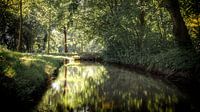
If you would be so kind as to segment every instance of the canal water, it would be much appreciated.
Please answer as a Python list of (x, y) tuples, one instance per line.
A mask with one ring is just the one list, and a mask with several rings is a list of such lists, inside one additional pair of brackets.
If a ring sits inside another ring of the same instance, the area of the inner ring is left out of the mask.
[(33, 111), (42, 112), (94, 112), (115, 111), (119, 112), (123, 111), (125, 112), (129, 111), (138, 112), (172, 112), (176, 111), (185, 112), (190, 111), (190, 104), (184, 102), (187, 102), (187, 98), (172, 84), (166, 81), (161, 80), (150, 77), (150, 75), (146, 74), (141, 74), (121, 68), (114, 66), (104, 64), (84, 62), (72, 62), (63, 65), (60, 69), (59, 73), (56, 79), (52, 81), (51, 85)]

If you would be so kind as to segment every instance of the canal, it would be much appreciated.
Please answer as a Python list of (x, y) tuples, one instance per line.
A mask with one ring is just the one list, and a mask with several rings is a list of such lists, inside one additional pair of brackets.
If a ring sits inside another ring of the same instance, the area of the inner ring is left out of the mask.
[(38, 104), (33, 110), (39, 112), (89, 112), (120, 111), (125, 111), (123, 112), (132, 111), (141, 112), (145, 111), (150, 112), (159, 112), (190, 111), (190, 103), (188, 103), (187, 97), (177, 89), (177, 87), (167, 81), (164, 81), (160, 79), (151, 77), (149, 74), (141, 74), (111, 65), (91, 62), (72, 62), (65, 64), (60, 68), (58, 76), (52, 82), (49, 88), (44, 94), (42, 98)]

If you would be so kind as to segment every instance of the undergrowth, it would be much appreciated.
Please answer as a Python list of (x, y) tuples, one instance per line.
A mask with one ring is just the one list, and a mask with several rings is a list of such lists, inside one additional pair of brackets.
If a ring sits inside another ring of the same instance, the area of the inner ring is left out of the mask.
[(200, 62), (200, 59), (197, 53), (191, 51), (178, 49), (179, 48), (174, 48), (176, 49), (170, 49), (159, 53), (153, 54), (152, 54), (145, 52), (131, 52), (131, 51), (123, 53), (117, 52), (118, 53), (103, 54), (105, 61), (111, 62), (124, 64), (141, 65), (148, 69), (149, 70), (153, 69), (162, 70), (160, 71), (167, 69), (174, 71), (181, 71), (185, 72), (189, 71), (192, 72), (197, 64)]

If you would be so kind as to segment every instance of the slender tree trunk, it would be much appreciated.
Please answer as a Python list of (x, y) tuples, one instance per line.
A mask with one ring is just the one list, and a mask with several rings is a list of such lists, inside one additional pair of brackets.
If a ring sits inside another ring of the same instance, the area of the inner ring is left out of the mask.
[(143, 47), (143, 40), (144, 36), (145, 24), (145, 11), (144, 7), (145, 5), (145, 1), (144, 0), (140, 0), (140, 12), (139, 16), (140, 24), (140, 38), (138, 39), (139, 43), (139, 51), (141, 51)]
[(48, 34), (45, 30), (45, 33), (43, 41), (43, 49), (41, 50), (46, 51), (46, 46), (48, 35)]
[(157, 20), (158, 21), (157, 24), (160, 32), (160, 36), (163, 41), (164, 35), (162, 29), (162, 19), (163, 15), (161, 10), (159, 9), (160, 16), (159, 17)]
[(173, 24), (173, 34), (174, 32), (176, 42), (179, 47), (182, 48), (192, 49), (193, 48), (192, 46), (192, 42), (190, 38), (190, 34), (189, 36), (188, 31), (182, 16), (181, 14), (178, 0), (168, 0), (166, 3), (166, 8), (169, 12), (171, 16)]
[(49, 55), (50, 48), (50, 44), (51, 32), (51, 9), (49, 13), (50, 14), (49, 21), (49, 25), (48, 36), (47, 43), (48, 45), (47, 52)]
[(48, 32), (47, 45), (47, 52), (49, 55), (50, 47), (50, 39), (51, 33), (50, 28)]
[(20, 5), (19, 3), (20, 9), (20, 18), (19, 31), (19, 36), (18, 40), (17, 51), (21, 51), (21, 50), (22, 44), (21, 46), (22, 42), (21, 43), (22, 39), (22, 21), (23, 23), (22, 16), (22, 0), (20, 0)]
[(67, 53), (68, 52), (67, 47), (67, 30), (65, 26), (64, 27), (64, 53)]

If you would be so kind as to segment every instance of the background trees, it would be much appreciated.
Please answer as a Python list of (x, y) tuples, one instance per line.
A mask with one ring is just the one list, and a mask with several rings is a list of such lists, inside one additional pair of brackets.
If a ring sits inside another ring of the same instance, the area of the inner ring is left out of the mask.
[[(66, 3), (70, 2), (65, 0), (65, 2), (61, 1), (51, 0), (52, 1), (38, 0), (33, 1), (29, 0), (24, 0), (20, 1), (16, 0), (1, 0), (0, 3), (1, 7), (0, 14), (1, 14), (0, 21), (0, 29), (0, 40), (1, 44), (5, 46), (9, 49), (15, 50), (19, 50), (23, 52), (40, 52), (44, 51), (48, 52), (49, 50), (52, 52), (57, 52), (58, 50), (57, 46), (61, 46), (62, 41), (62, 37), (61, 32), (58, 36), (57, 32), (56, 34), (52, 34), (52, 32), (56, 32), (61, 31), (61, 27), (65, 26), (65, 20), (67, 19), (64, 19), (65, 15), (63, 10), (66, 6)], [(52, 35), (54, 36), (56, 35), (56, 37), (52, 37)], [(59, 45), (54, 45), (54, 44), (58, 44)], [(54, 42), (57, 41), (59, 42)], [(48, 45), (49, 42), (49, 47)]]
[[(148, 66), (148, 68), (165, 68), (163, 69), (169, 68), (174, 70), (178, 70), (183, 69), (192, 70), (196, 64), (194, 60), (198, 57), (195, 53), (191, 53), (188, 49), (193, 49), (194, 47), (197, 52), (199, 49), (198, 39), (199, 31), (197, 30), (199, 27), (199, 20), (195, 19), (199, 14), (194, 5), (195, 0), (189, 2), (178, 0), (172, 2), (171, 0), (165, 0), (161, 1), (155, 0), (112, 0), (90, 1), (82, 1), (76, 2), (75, 7), (71, 15), (72, 23), (69, 31), (75, 33), (79, 35), (79, 40), (85, 40), (81, 42), (83, 46), (83, 51), (87, 51), (89, 42), (97, 41), (97, 43), (100, 43), (100, 51), (105, 60), (113, 62), (117, 62), (122, 63)], [(75, 45), (80, 44), (78, 40)], [(74, 4), (72, 1), (70, 5)], [(81, 51), (78, 48), (77, 51)]]
[[(199, 48), (199, 9), (198, 0), (188, 0), (190, 1), (178, 0), (174, 1), (168, 0), (159, 1), (155, 0), (100, 0), (102, 1), (94, 0), (59, 0), (61, 1), (53, 0), (48, 1), (42, 0), (34, 0), (36, 1), (26, 0), (22, 1), (22, 8), (20, 8), (20, 1), (14, 0), (1, 0), (0, 4), (2, 8), (0, 12), (2, 16), (0, 18), (1, 24), (0, 43), (6, 45), (8, 49), (16, 50), (21, 46), (21, 51), (32, 52), (57, 52), (63, 48), (63, 27), (66, 26), (68, 33), (68, 45), (73, 52), (95, 52), (95, 50), (103, 52), (104, 56), (118, 59), (120, 57), (130, 57), (134, 54), (137, 54), (141, 56), (148, 54), (156, 54), (178, 46), (193, 46), (198, 52)], [(20, 22), (20, 18), (23, 18), (23, 22)], [(21, 44), (17, 43), (21, 41)], [(19, 31), (21, 31), (21, 36)]]

